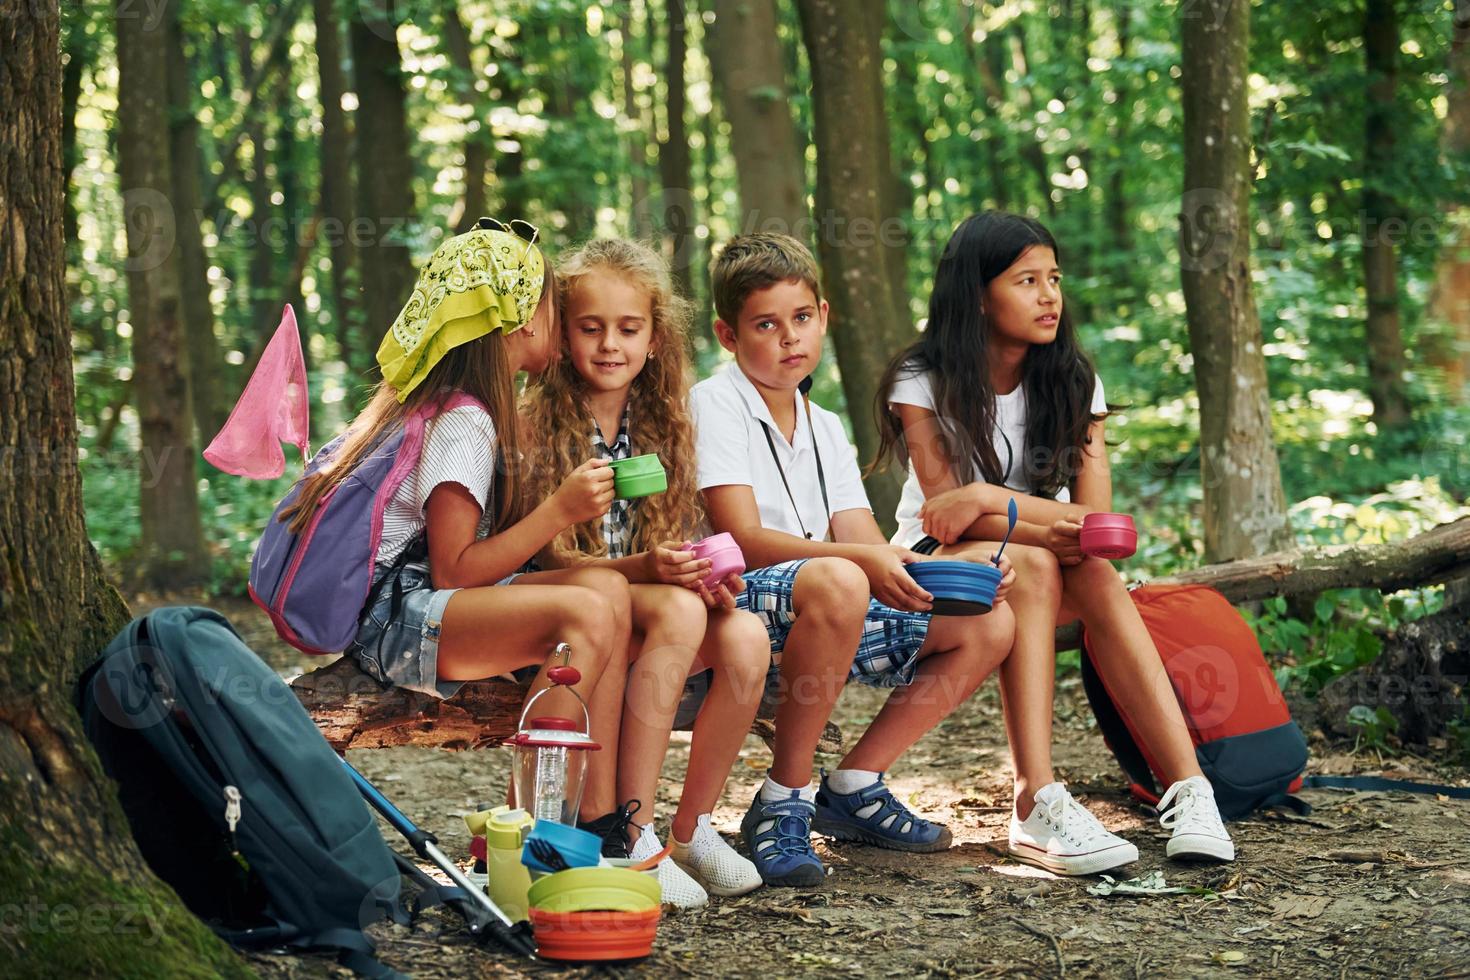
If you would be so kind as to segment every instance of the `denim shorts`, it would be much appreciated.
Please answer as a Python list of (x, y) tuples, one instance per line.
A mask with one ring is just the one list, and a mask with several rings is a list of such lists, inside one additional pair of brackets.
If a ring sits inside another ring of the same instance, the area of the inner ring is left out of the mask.
[[(912, 683), (929, 626), (930, 615), (893, 609), (871, 598), (862, 636), (855, 651), (848, 678), (875, 687), (899, 687)], [(809, 558), (782, 563), (744, 573), (745, 588), (737, 598), (737, 607), (755, 613), (766, 627), (772, 654), (772, 665), (767, 677), (767, 692), (771, 691), (780, 677), (781, 655), (787, 638), (796, 618), (791, 596), (798, 571)], [(711, 671), (704, 671), (688, 679), (676, 716), (676, 726), (691, 724), (708, 692)]]
[[(445, 609), (457, 589), (434, 589), (427, 562), (411, 561), (397, 568), (380, 569), (374, 585), (376, 598), (364, 609), (355, 641), (345, 654), (355, 657), (364, 671), (381, 682), (439, 698), (451, 698), (463, 685), (464, 681), (440, 681), (436, 675), (440, 633)], [(398, 608), (393, 612), (395, 578), (399, 587)], [(501, 581), (498, 585), (508, 584), (518, 576), (518, 572)]]

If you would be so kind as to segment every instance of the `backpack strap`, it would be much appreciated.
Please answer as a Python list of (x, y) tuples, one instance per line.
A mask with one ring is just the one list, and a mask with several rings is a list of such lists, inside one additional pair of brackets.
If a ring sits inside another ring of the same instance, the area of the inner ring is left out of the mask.
[(293, 945), (309, 948), (329, 948), (337, 950), (337, 962), (359, 976), (375, 980), (412, 980), (408, 976), (384, 964), (374, 956), (375, 947), (371, 940), (358, 929), (338, 928), (328, 930), (297, 940)]
[(1389, 791), (1443, 795), (1452, 799), (1465, 800), (1470, 799), (1470, 787), (1462, 787), (1362, 775), (1339, 776), (1331, 775), (1311, 775), (1303, 778), (1302, 788), (1340, 788), (1363, 792), (1372, 791)]

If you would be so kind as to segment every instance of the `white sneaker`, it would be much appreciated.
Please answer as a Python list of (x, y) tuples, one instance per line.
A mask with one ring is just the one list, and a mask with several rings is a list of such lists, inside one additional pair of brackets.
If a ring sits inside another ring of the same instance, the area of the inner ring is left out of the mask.
[(696, 828), (689, 843), (675, 842), (671, 858), (710, 894), (725, 897), (743, 895), (761, 886), (763, 882), (754, 864), (733, 849), (711, 825), (711, 816), (706, 814), (698, 817)]
[(1050, 783), (1036, 792), (1034, 808), (1025, 821), (1020, 821), (1012, 811), (1009, 836), (1009, 854), (1016, 859), (1062, 875), (1084, 875), (1102, 872), (1138, 860), (1138, 851), (1134, 844), (1107, 831), (1099, 820), (1073, 799), (1062, 783)]
[[(666, 858), (657, 865), (657, 875), (661, 890), (661, 902), (682, 909), (699, 908), (708, 905), (708, 895), (703, 887), (686, 873), (671, 858)], [(643, 826), (639, 837), (630, 849), (629, 856), (631, 860), (638, 861), (653, 857), (664, 849), (653, 827), (650, 823)]]
[(1157, 808), (1162, 826), (1173, 831), (1165, 848), (1168, 858), (1231, 861), (1235, 855), (1234, 845), (1221, 817), (1215, 799), (1212, 786), (1204, 776), (1195, 776), (1173, 784), (1161, 798)]

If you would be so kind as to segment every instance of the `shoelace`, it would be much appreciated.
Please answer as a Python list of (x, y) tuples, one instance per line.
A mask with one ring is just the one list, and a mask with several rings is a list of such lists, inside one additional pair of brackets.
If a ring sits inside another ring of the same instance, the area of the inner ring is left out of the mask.
[(1107, 832), (1105, 827), (1084, 807), (1079, 804), (1067, 793), (1045, 805), (1045, 811), (1057, 833), (1080, 843), (1085, 842)]
[[(765, 832), (757, 835), (757, 860), (768, 860), (777, 855), (793, 856), (807, 853), (810, 849), (810, 818), (815, 809), (814, 805), (801, 800), (764, 804), (761, 816), (774, 819), (773, 826)], [(772, 842), (770, 847), (758, 846), (766, 839)]]
[(1223, 828), (1212, 800), (1201, 794), (1193, 783), (1187, 781), (1174, 784), (1162, 797), (1158, 805), (1160, 824), (1166, 829), (1174, 830), (1179, 824), (1194, 824), (1205, 830), (1223, 834)]

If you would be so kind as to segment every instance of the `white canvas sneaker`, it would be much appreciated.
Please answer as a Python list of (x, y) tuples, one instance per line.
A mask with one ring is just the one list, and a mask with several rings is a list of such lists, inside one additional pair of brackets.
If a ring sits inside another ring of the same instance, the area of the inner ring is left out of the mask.
[(754, 864), (736, 851), (712, 828), (710, 815), (700, 815), (694, 832), (688, 844), (675, 841), (672, 859), (712, 895), (727, 897), (743, 895), (761, 886), (763, 882)]
[(1172, 859), (1232, 861), (1235, 855), (1233, 842), (1220, 815), (1211, 784), (1204, 776), (1196, 776), (1173, 784), (1161, 798), (1158, 807), (1161, 825), (1173, 833), (1166, 846), (1166, 855)]
[[(666, 858), (657, 865), (657, 875), (660, 886), (662, 903), (682, 909), (699, 908), (708, 905), (708, 893), (671, 858)], [(664, 849), (651, 824), (643, 826), (639, 837), (630, 849), (630, 859), (638, 861), (655, 856)]]
[(1009, 854), (1016, 859), (1062, 875), (1083, 875), (1099, 873), (1136, 861), (1139, 854), (1134, 844), (1107, 831), (1099, 820), (1073, 799), (1062, 783), (1050, 783), (1036, 792), (1034, 809), (1023, 822), (1012, 812), (1009, 836)]

